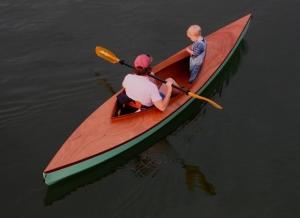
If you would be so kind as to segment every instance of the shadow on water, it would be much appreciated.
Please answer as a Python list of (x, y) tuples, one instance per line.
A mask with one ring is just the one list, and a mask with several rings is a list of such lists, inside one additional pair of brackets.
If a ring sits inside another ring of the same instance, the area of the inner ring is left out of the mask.
[[(195, 101), (187, 107), (185, 111), (189, 111), (180, 114), (170, 122), (167, 126), (133, 148), (123, 153), (118, 156), (90, 169), (76, 175), (69, 177), (62, 181), (47, 188), (46, 195), (44, 199), (44, 203), (46, 206), (65, 197), (75, 191), (79, 188), (100, 180), (106, 176), (115, 172), (120, 167), (126, 165), (131, 159), (133, 164), (132, 171), (138, 176), (143, 176), (148, 175), (155, 176), (158, 171), (161, 164), (158, 160), (153, 160), (152, 156), (140, 154), (159, 141), (161, 143), (167, 140), (160, 140), (169, 134), (180, 126), (192, 119), (197, 115), (202, 117), (206, 111), (205, 103), (199, 101)], [(247, 53), (248, 47), (245, 41), (243, 39), (231, 58), (211, 84), (210, 84), (202, 95), (212, 97), (217, 95), (222, 96), (223, 89), (228, 86), (231, 78), (238, 72), (238, 68), (243, 54)], [(184, 162), (184, 160), (172, 157), (171, 160), (177, 161), (179, 165), (184, 169), (185, 173), (186, 183), (189, 190), (199, 188), (209, 194), (214, 195), (216, 194), (214, 186), (207, 181), (204, 174), (200, 171), (199, 167)], [(172, 146), (167, 143), (165, 143), (170, 150)]]

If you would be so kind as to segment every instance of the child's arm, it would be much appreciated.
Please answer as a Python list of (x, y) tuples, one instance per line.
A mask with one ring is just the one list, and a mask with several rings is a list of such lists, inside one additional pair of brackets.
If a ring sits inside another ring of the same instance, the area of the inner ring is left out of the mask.
[(187, 47), (186, 50), (190, 55), (193, 55), (193, 52), (190, 47)]
[(196, 57), (200, 55), (204, 52), (205, 48), (203, 44), (201, 43), (197, 43), (196, 45), (195, 43), (194, 49), (195, 50), (193, 50), (191, 55), (194, 57)]

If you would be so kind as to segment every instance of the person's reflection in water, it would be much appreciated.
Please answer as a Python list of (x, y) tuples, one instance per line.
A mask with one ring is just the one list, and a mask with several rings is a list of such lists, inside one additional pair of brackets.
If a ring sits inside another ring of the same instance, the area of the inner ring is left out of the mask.
[(205, 175), (200, 171), (198, 166), (187, 164), (186, 165), (185, 160), (178, 158), (178, 154), (169, 142), (165, 139), (164, 139), (157, 143), (145, 152), (137, 157), (132, 168), (131, 169), (137, 176), (142, 177), (149, 176), (153, 177), (156, 175), (160, 168), (169, 163), (175, 163), (180, 165), (185, 171), (185, 176), (186, 184), (189, 190), (193, 191), (195, 188), (199, 188), (210, 195), (216, 195), (215, 187), (210, 183), (206, 179)]
[(135, 161), (134, 160), (134, 165), (131, 169), (135, 174), (136, 175), (140, 177), (150, 176), (154, 177), (158, 170), (161, 163), (160, 161), (156, 160), (152, 160), (150, 156), (146, 153), (145, 154), (139, 155)]
[(197, 186), (198, 189), (198, 187), (207, 193), (211, 195), (216, 195), (215, 189), (213, 185), (207, 181), (204, 175), (199, 169), (197, 166), (189, 165), (187, 165), (183, 163), (183, 168), (185, 169), (185, 173), (186, 183), (189, 190), (193, 191)]

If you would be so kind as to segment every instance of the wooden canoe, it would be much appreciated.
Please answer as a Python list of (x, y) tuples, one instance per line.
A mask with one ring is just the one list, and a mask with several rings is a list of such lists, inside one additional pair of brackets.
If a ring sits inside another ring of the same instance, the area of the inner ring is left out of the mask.
[[(168, 107), (163, 113), (155, 108), (148, 109), (144, 111), (118, 117), (113, 116), (116, 105), (116, 95), (113, 96), (104, 103), (85, 120), (71, 135), (62, 146), (44, 170), (43, 175), (46, 184), (51, 185), (65, 178), (94, 166), (107, 160), (129, 149), (153, 135), (162, 129), (173, 119), (181, 113), (195, 100), (189, 96), (183, 94), (172, 98)], [(242, 39), (249, 25), (251, 18), (251, 13), (210, 34), (206, 36), (207, 44), (207, 51), (205, 60), (199, 76), (192, 86), (188, 84), (189, 54), (183, 49), (155, 66), (153, 70), (156, 75), (162, 78), (172, 77), (180, 84), (189, 88), (193, 92), (201, 94), (209, 84), (217, 75), (229, 59)]]

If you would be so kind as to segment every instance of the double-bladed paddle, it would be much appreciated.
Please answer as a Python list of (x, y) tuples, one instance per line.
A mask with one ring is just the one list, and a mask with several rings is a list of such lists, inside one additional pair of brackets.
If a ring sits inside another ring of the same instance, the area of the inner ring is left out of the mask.
[[(125, 62), (125, 61), (118, 58), (114, 53), (107, 49), (100, 46), (96, 46), (95, 51), (97, 56), (102, 58), (106, 60), (111, 63), (115, 64), (120, 63), (118, 64), (124, 65), (130, 68), (134, 68), (134, 67), (126, 63)], [(173, 84), (172, 87), (173, 87), (183, 92), (193, 98), (195, 98), (204, 101), (208, 103), (214, 107), (218, 109), (223, 109), (222, 106), (208, 98), (204, 97), (192, 92), (187, 89), (186, 88), (177, 86)], [(152, 74), (149, 74), (149, 76), (163, 83), (166, 83), (166, 81)]]

